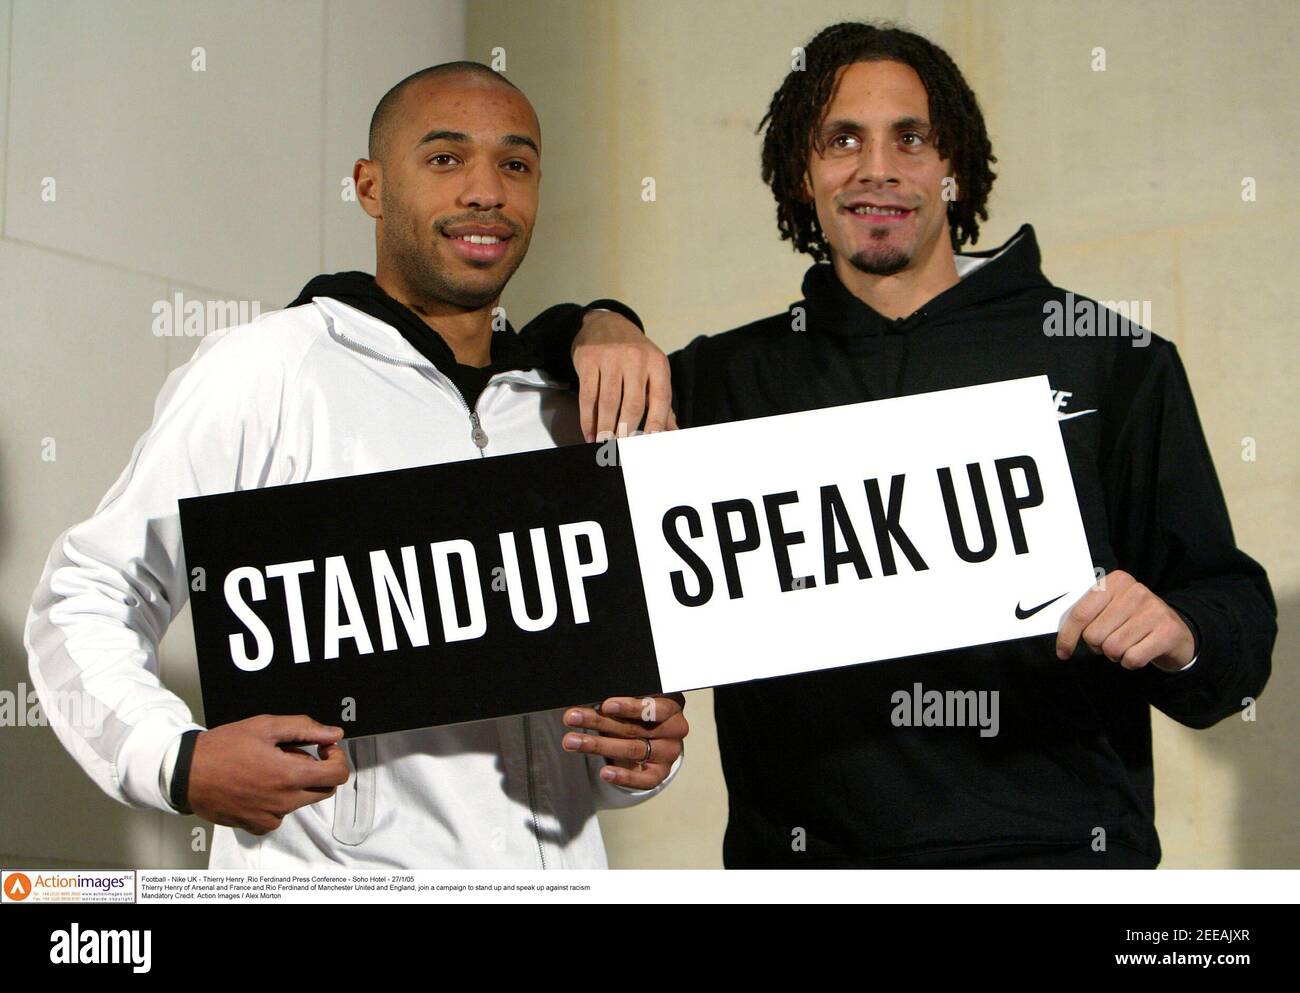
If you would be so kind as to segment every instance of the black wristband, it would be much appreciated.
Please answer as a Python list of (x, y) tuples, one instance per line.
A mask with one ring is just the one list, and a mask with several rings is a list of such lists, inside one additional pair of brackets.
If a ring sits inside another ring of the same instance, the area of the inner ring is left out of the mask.
[(192, 729), (182, 735), (170, 787), (170, 802), (181, 814), (193, 814), (193, 810), (188, 805), (188, 784), (193, 754), (197, 738), (201, 731), (196, 729)]
[(591, 310), (598, 309), (608, 310), (621, 315), (634, 324), (644, 333), (645, 329), (643, 323), (637, 314), (629, 307), (616, 300), (610, 299), (599, 299), (588, 304), (582, 308), (584, 313)]

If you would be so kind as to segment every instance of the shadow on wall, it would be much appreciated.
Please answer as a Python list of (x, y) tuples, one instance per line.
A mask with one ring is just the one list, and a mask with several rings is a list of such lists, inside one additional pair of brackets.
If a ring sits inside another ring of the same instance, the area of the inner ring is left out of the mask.
[[(48, 545), (36, 564), (6, 562), (8, 575), (20, 577), (5, 593), (8, 609), (0, 620), (0, 690), (13, 697), (13, 718), (0, 727), (0, 782), (4, 783), (5, 802), (0, 807), (0, 862), (34, 868), (205, 868), (207, 852), (190, 853), (188, 841), (193, 827), (203, 826), (210, 837), (210, 827), (201, 821), (123, 805), (105, 794), (90, 778), (47, 725), (39, 723), (35, 697), (22, 630), (48, 551)], [(8, 500), (0, 511), (0, 563), (17, 555)], [(165, 843), (177, 830), (185, 832), (185, 847)], [(41, 535), (51, 546), (58, 535)], [(0, 477), (0, 492), (6, 492), (5, 480)], [(9, 618), (22, 617), (18, 627)], [(60, 532), (74, 521), (62, 523)]]
[[(156, 830), (153, 813), (140, 812), (138, 820), (120, 817), (119, 806), (94, 785), (48, 727), (37, 722), (38, 710), (21, 629), (10, 624), (8, 611), (0, 623), (0, 691), (14, 698), (0, 730), (0, 781), (4, 782), (5, 803), (0, 809), (0, 853), (36, 868), (125, 867), (140, 840)], [(43, 557), (36, 570), (9, 569), (24, 579), (5, 593), (14, 612), (25, 620), (44, 562)], [(76, 833), (95, 836), (94, 849), (69, 844), (66, 850), (52, 850), (48, 839), (68, 832), (52, 830), (55, 823), (84, 825)], [(0, 562), (15, 555), (11, 514), (0, 511)], [(0, 492), (10, 491), (0, 477)]]
[(1236, 844), (1232, 865), (1244, 868), (1300, 868), (1300, 792), (1297, 788), (1297, 761), (1300, 757), (1296, 716), (1300, 711), (1300, 632), (1295, 621), (1300, 617), (1300, 595), (1279, 600), (1279, 630), (1270, 679), (1257, 703), (1256, 723), (1248, 723), (1217, 745), (1218, 753), (1231, 765), (1240, 784), (1234, 827)]

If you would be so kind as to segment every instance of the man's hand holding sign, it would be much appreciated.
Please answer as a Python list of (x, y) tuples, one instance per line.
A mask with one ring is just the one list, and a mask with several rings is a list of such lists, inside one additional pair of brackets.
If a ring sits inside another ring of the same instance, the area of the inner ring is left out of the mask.
[[(197, 735), (188, 788), (189, 805), (195, 814), (213, 823), (235, 827), (259, 836), (279, 828), (283, 818), (294, 810), (333, 795), (349, 779), (351, 769), (342, 743), (343, 729), (320, 724), (305, 715), (287, 716), (263, 715), (218, 726)], [(683, 754), (683, 740), (689, 729), (683, 710), (684, 698), (679, 695), (640, 698), (612, 697), (595, 708), (579, 707), (566, 711), (565, 724), (593, 732), (565, 734), (563, 745), (566, 751), (604, 756), (610, 764), (600, 772), (603, 780), (633, 790), (653, 789), (667, 778), (676, 760)], [(300, 746), (316, 746), (315, 757)]]
[(1197, 639), (1183, 618), (1162, 599), (1127, 572), (1114, 571), (1076, 602), (1061, 623), (1056, 644), (1057, 656), (1062, 659), (1070, 659), (1081, 641), (1094, 654), (1103, 655), (1127, 669), (1138, 669), (1149, 664), (1167, 672), (1177, 672), (1189, 666), (1194, 659)]
[(564, 736), (563, 747), (570, 751), (604, 756), (610, 764), (601, 771), (602, 778), (616, 785), (636, 789), (651, 789), (666, 779), (674, 763), (683, 754), (685, 737), (690, 730), (683, 711), (685, 701), (681, 694), (639, 698), (611, 697), (595, 708), (578, 707), (567, 710), (564, 720), (567, 726), (590, 730), (592, 734), (570, 733)]
[[(284, 816), (298, 808), (333, 795), (336, 788), (349, 781), (350, 767), (341, 744), (343, 729), (322, 725), (304, 715), (290, 716), (261, 715), (215, 727), (198, 735), (189, 775), (188, 800), (193, 813), (213, 823), (240, 828), (258, 836), (277, 829)], [(316, 758), (297, 745), (315, 745), (319, 751)]]

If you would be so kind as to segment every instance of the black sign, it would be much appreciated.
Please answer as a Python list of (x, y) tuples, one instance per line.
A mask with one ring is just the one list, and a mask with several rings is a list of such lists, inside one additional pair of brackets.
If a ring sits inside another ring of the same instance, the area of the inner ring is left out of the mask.
[(206, 720), (211, 727), (263, 713), (305, 714), (358, 736), (591, 703), (608, 696), (654, 694), (661, 690), (620, 467), (598, 462), (596, 444), (185, 499), (180, 509)]

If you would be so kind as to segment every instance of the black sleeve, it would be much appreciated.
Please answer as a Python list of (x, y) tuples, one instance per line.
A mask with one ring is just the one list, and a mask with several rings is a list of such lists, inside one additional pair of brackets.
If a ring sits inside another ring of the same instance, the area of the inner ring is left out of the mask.
[[(701, 379), (700, 370), (706, 360), (710, 338), (702, 334), (668, 356), (670, 365), (673, 395), (672, 406), (679, 428), (686, 428), (716, 422), (716, 414), (708, 402), (710, 398), (697, 389), (697, 382)], [(714, 385), (718, 385), (715, 378)]]
[(1242, 709), (1244, 699), (1258, 697), (1268, 679), (1276, 630), (1276, 604), (1264, 569), (1236, 546), (1230, 519), (1184, 369), (1173, 344), (1152, 337), (1147, 356), (1127, 344), (1120, 346), (1113, 380), (1132, 384), (1107, 398), (1108, 413), (1116, 427), (1103, 446), (1101, 469), (1113, 546), (1121, 568), (1135, 576), (1190, 621), (1200, 655), (1191, 669), (1171, 675), (1149, 665), (1136, 673), (1151, 704), (1183, 725), (1203, 729)]
[(611, 310), (624, 316), (644, 332), (644, 326), (638, 315), (630, 308), (618, 301), (610, 299), (600, 299), (583, 306), (572, 303), (557, 304), (542, 312), (520, 330), (519, 336), (538, 358), (542, 370), (558, 381), (567, 383), (576, 388), (577, 378), (571, 359), (572, 344), (588, 311), (596, 309)]

